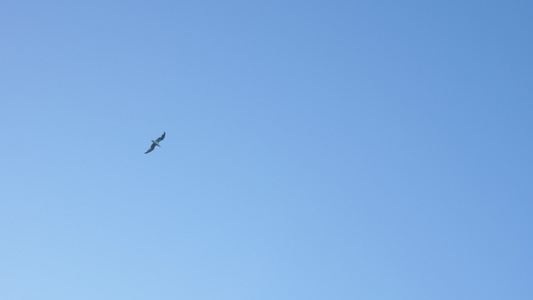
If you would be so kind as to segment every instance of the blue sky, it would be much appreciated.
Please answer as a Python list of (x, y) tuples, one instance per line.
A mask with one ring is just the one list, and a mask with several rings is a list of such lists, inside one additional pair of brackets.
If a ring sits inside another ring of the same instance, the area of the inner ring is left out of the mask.
[[(532, 143), (533, 4), (529, 1), (120, 1), (3, 1), (0, 5), (0, 124), (2, 128), (0, 210), (0, 298), (5, 299), (391, 299), (529, 299), (533, 298)], [(145, 156), (144, 152), (165, 130), (167, 135), (160, 148)]]

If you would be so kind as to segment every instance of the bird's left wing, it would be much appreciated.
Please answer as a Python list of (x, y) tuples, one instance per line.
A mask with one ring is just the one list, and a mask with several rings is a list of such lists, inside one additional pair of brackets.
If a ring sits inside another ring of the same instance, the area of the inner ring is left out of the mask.
[(164, 132), (161, 137), (157, 138), (156, 141), (159, 142), (163, 140), (165, 138), (166, 132)]

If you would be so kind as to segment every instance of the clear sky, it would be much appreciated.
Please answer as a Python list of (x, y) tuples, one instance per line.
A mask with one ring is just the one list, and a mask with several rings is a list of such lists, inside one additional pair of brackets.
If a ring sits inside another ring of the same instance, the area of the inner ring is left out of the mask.
[[(455, 299), (533, 299), (533, 99), (533, 1), (32, 1), (0, 1), (0, 182), (0, 299), (18, 300), (257, 299), (261, 300), (328, 299)], [(166, 138), (154, 152), (144, 155), (153, 140), (166, 131)]]

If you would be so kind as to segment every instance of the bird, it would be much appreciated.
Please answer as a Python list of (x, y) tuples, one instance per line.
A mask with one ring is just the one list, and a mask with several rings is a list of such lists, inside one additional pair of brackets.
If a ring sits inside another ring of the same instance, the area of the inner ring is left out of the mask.
[(152, 151), (153, 151), (156, 146), (161, 147), (159, 144), (159, 142), (163, 140), (165, 137), (166, 132), (164, 132), (161, 136), (154, 141), (155, 140), (151, 140), (152, 142), (150, 149), (149, 149), (144, 153), (147, 154)]

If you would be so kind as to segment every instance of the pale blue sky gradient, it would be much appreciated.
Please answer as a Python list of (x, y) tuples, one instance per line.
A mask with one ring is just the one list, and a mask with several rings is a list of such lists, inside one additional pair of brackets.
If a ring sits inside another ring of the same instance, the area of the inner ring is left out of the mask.
[[(0, 209), (0, 299), (20, 300), (169, 299), (371, 299), (412, 300), (533, 299), (533, 142), (533, 1), (11, 1), (0, 2), (0, 127), (2, 131)], [(167, 135), (161, 146), (145, 156), (150, 143), (165, 131)]]

